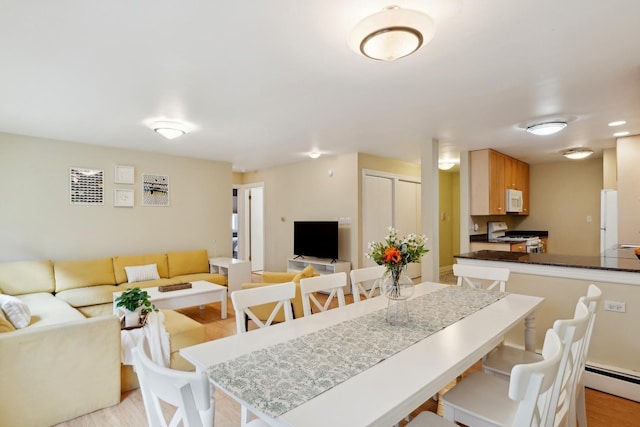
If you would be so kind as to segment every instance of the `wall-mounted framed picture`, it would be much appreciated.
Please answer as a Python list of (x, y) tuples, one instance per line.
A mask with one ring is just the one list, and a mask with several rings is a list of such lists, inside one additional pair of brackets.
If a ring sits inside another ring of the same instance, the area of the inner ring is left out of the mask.
[(76, 205), (104, 205), (104, 171), (95, 169), (81, 168), (71, 167), (69, 176), (70, 194), (70, 204)]
[(143, 205), (148, 206), (169, 206), (169, 177), (165, 175), (161, 175), (142, 173), (143, 187)]
[(114, 170), (114, 183), (123, 184), (134, 184), (135, 178), (135, 170), (133, 166), (123, 165), (115, 165)]
[(134, 207), (134, 189), (114, 189), (114, 207)]

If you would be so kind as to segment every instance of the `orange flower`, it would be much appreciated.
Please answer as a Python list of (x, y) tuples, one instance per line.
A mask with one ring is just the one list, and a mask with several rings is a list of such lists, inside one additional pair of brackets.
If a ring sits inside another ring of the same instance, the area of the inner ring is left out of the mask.
[(640, 255), (640, 246), (638, 249), (637, 247), (634, 251), (636, 255)]
[(398, 263), (401, 261), (402, 257), (401, 252), (397, 249), (394, 247), (390, 247), (385, 250), (385, 253), (383, 258), (384, 262), (387, 262)]

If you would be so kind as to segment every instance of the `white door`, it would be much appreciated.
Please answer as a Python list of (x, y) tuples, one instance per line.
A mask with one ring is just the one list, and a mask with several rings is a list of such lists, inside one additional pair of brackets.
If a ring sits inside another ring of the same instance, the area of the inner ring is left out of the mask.
[[(406, 235), (410, 233), (421, 234), (421, 184), (400, 179), (396, 181), (396, 192), (395, 203), (396, 215), (395, 228), (399, 229), (402, 236)], [(407, 275), (411, 278), (416, 278), (421, 276), (421, 267), (420, 263), (412, 263), (407, 266)]]
[[(387, 177), (383, 177), (370, 175), (365, 175), (363, 182), (363, 249), (365, 253), (368, 252), (368, 242), (382, 241), (388, 232), (387, 228), (393, 224), (393, 179)], [(377, 264), (372, 260), (365, 258), (363, 267), (375, 266)]]
[(238, 251), (239, 258), (251, 261), (252, 271), (262, 271), (264, 268), (264, 214), (263, 185), (257, 185), (243, 186), (238, 206), (238, 215), (239, 219), (238, 230), (238, 240), (239, 244)]

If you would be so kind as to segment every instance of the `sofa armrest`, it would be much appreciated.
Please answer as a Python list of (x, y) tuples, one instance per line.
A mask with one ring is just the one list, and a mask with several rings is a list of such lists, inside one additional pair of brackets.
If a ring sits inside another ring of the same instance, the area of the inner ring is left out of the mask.
[(0, 334), (0, 376), (3, 380), (3, 385), (0, 389), (0, 425), (15, 426), (37, 426), (52, 425), (119, 403), (120, 399), (120, 323), (115, 315), (73, 321), (47, 326), (27, 328), (11, 332)]

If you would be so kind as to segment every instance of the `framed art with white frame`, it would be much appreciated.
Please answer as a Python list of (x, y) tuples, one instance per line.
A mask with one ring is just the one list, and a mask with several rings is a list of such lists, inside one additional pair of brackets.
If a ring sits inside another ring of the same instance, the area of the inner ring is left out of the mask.
[(71, 167), (69, 171), (70, 204), (75, 205), (104, 205), (104, 171), (96, 169), (82, 168)]
[(121, 165), (115, 165), (114, 170), (114, 183), (123, 184), (134, 184), (135, 176), (135, 170), (133, 166)]
[(134, 207), (134, 189), (114, 189), (114, 207)]

